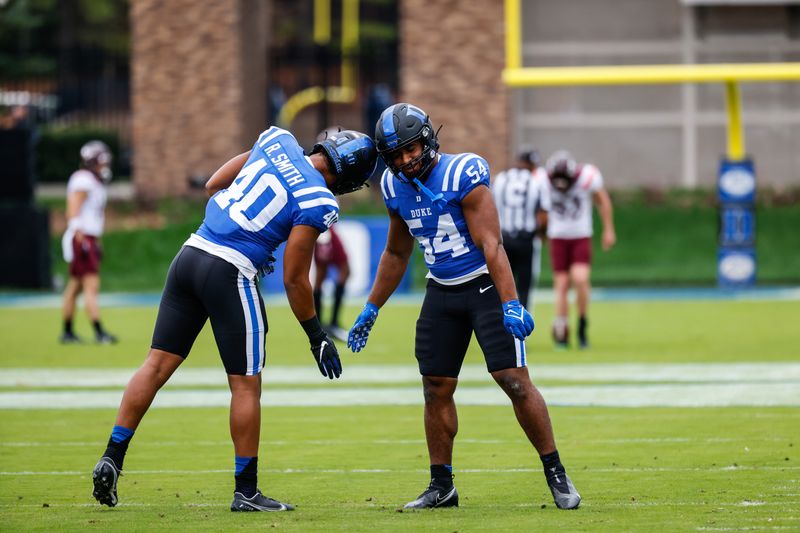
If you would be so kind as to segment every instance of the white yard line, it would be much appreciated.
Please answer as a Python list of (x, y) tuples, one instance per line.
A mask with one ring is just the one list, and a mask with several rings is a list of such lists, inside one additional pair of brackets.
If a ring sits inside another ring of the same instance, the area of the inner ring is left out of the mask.
[[(613, 385), (584, 385), (545, 387), (539, 388), (550, 406), (656, 407), (800, 406), (800, 388), (796, 382), (784, 383), (736, 383)], [(378, 405), (422, 405), (422, 394), (419, 387), (364, 388), (286, 389), (271, 389), (263, 392), (262, 406), (355, 406)], [(75, 391), (33, 391), (0, 393), (0, 409), (74, 409), (117, 408), (123, 391)], [(154, 408), (227, 407), (230, 401), (230, 392), (223, 390), (163, 390), (156, 396)], [(509, 400), (498, 386), (461, 386), (455, 394), (458, 405), (509, 405)]]
[[(800, 363), (788, 362), (767, 363), (688, 363), (678, 364), (618, 363), (563, 365), (534, 364), (530, 369), (533, 381), (544, 380), (595, 382), (674, 382), (681, 383), (714, 382), (800, 382)], [(99, 368), (9, 368), (0, 370), (0, 387), (34, 387), (103, 388), (124, 387), (136, 369), (132, 368), (115, 369)], [(347, 384), (371, 384), (420, 383), (419, 371), (413, 365), (347, 365), (341, 379), (334, 383), (334, 387)], [(314, 366), (271, 366), (267, 364), (263, 372), (264, 384), (325, 384)], [(223, 368), (180, 368), (172, 377), (167, 386), (228, 386)], [(460, 381), (484, 381), (491, 384), (492, 380), (483, 365), (472, 364), (463, 366)]]
[[(800, 466), (738, 466), (736, 467), (712, 467), (706, 468), (684, 467), (637, 467), (591, 468), (581, 469), (580, 472), (603, 473), (618, 472), (641, 473), (672, 472), (701, 472), (758, 471), (793, 471), (800, 470)], [(276, 469), (259, 469), (261, 473), (280, 474), (407, 474), (428, 473), (429, 469), (404, 468), (386, 469)], [(228, 469), (199, 469), (193, 470), (171, 469), (136, 470), (123, 470), (124, 476), (149, 475), (191, 475), (230, 474), (232, 470)], [(74, 476), (87, 477), (91, 476), (91, 471), (0, 471), (0, 476)], [(534, 468), (472, 468), (457, 469), (461, 473), (496, 474), (521, 473), (542, 473), (541, 467)]]
[[(779, 438), (761, 435), (757, 437), (723, 438), (716, 437), (708, 438), (671, 437), (655, 438), (617, 438), (613, 439), (601, 438), (581, 438), (581, 442), (585, 444), (670, 444), (674, 443), (695, 444), (740, 443), (746, 444), (759, 443), (792, 442), (790, 437)], [(410, 446), (416, 446), (427, 443), (424, 439), (381, 439), (365, 440), (343, 439), (300, 439), (298, 440), (260, 440), (261, 444), (265, 446), (295, 446), (299, 445), (320, 446), (362, 445), (369, 444), (373, 445)], [(57, 447), (84, 447), (97, 445), (97, 441), (8, 441), (0, 443), (0, 448)], [(458, 437), (459, 445), (513, 444), (520, 441), (516, 439), (473, 439)], [(186, 441), (167, 441), (149, 440), (146, 444), (150, 447), (186, 447)], [(230, 447), (230, 440), (208, 441), (192, 441), (192, 447)]]

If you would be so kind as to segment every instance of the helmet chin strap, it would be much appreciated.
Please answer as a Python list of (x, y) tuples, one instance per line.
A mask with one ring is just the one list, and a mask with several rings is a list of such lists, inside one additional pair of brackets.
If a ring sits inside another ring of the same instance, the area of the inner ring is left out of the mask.
[(443, 193), (436, 194), (424, 185), (417, 177), (413, 178), (413, 183), (418, 187), (421, 192), (431, 200), (433, 207), (439, 211), (442, 211), (446, 202), (443, 197)]

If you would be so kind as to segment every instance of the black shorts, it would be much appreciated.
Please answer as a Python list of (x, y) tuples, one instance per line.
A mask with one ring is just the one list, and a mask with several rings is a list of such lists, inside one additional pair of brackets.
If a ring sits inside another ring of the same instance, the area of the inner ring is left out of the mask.
[(416, 327), (415, 352), (421, 375), (428, 376), (458, 377), (473, 331), (482, 350), (489, 372), (526, 366), (525, 344), (506, 331), (503, 325), (502, 305), (497, 291), (489, 275), (483, 275), (471, 281), (457, 286), (444, 286), (432, 280), (428, 282), (425, 297)]
[(209, 317), (220, 356), (227, 373), (234, 375), (257, 375), (263, 367), (265, 356), (265, 338), (268, 328), (264, 303), (256, 284), (241, 274), (235, 266), (222, 259), (196, 248), (184, 245), (178, 253), (170, 266), (160, 304), (151, 347), (178, 355), (186, 359), (196, 338)]

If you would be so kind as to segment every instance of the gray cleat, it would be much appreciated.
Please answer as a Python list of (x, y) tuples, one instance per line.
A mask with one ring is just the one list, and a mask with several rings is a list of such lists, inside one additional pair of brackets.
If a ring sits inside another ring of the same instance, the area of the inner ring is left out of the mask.
[(283, 503), (265, 496), (258, 490), (255, 495), (250, 498), (245, 497), (241, 492), (234, 492), (234, 497), (230, 508), (232, 512), (257, 512), (264, 511), (269, 512), (290, 511), (294, 510), (294, 506), (289, 504)]
[(421, 509), (445, 507), (458, 507), (459, 498), (455, 486), (446, 489), (438, 487), (431, 483), (427, 489), (414, 500), (404, 505), (404, 509)]
[(556, 505), (560, 509), (574, 509), (578, 507), (581, 501), (581, 497), (567, 475), (562, 469), (559, 473), (556, 468), (552, 468), (547, 474), (547, 482)]

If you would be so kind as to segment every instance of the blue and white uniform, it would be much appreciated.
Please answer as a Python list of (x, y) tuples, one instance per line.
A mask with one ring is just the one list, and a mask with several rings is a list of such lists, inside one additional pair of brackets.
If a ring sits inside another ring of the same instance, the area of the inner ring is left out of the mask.
[(525, 344), (505, 330), (499, 294), (490, 276), (484, 254), (472, 240), (462, 206), (463, 199), (476, 188), (490, 185), (490, 171), (486, 160), (473, 153), (439, 154), (439, 158), (424, 181), (427, 192), (410, 183), (401, 180), (388, 169), (382, 176), (381, 189), (387, 209), (403, 219), (422, 250), (429, 272), (426, 293), (416, 326), (415, 353), (421, 375), (458, 377), (473, 331), (482, 350), (489, 372), (526, 366)]
[(484, 158), (472, 153), (439, 154), (440, 158), (425, 181), (425, 186), (433, 192), (442, 194), (442, 200), (434, 201), (414, 186), (403, 182), (387, 169), (381, 177), (381, 189), (387, 209), (404, 219), (412, 235), (416, 238), (423, 253), (429, 270), (428, 277), (443, 285), (459, 285), (488, 272), (483, 252), (475, 246), (469, 233), (461, 205), (465, 196), (480, 185), (489, 186), (490, 178), (489, 167)]
[(208, 201), (204, 222), (185, 243), (171, 265), (162, 297), (151, 347), (187, 357), (196, 337), (209, 317), (221, 358), (229, 375), (257, 375), (263, 367), (265, 358), (265, 338), (268, 328), (264, 303), (256, 284), (257, 272), (270, 270), (276, 248), (287, 240), (294, 225), (309, 225), (323, 232), (338, 219), (338, 204), (320, 172), (314, 168), (293, 136), (287, 131), (272, 126), (259, 136), (246, 163), (229, 188), (219, 191)]
[(292, 228), (297, 225), (309, 225), (324, 233), (338, 218), (338, 203), (319, 172), (312, 165), (292, 134), (280, 128), (272, 127), (261, 134), (240, 174), (229, 188), (216, 193), (207, 204), (204, 223), (184, 244), (198, 248), (232, 263), (249, 279), (254, 279), (258, 271), (268, 267), (275, 249), (287, 239)]

